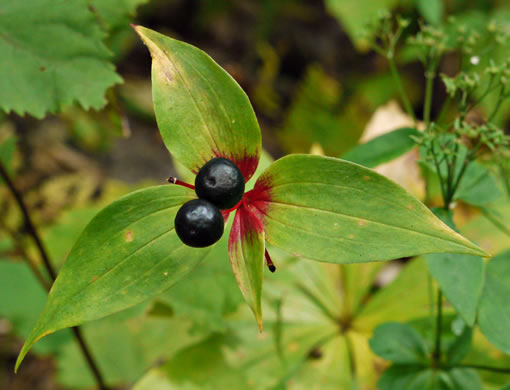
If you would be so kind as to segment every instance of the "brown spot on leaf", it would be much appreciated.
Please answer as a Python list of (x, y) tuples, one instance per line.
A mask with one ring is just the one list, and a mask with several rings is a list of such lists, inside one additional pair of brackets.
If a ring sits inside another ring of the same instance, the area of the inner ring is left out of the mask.
[(365, 226), (366, 225), (366, 221), (362, 220), (359, 220), (358, 222), (359, 226)]
[(125, 235), (125, 241), (128, 242), (132, 242), (133, 240), (133, 231), (129, 230), (128, 230)]
[(44, 66), (42, 66), (38, 69), (42, 72), (46, 71), (47, 68)]
[(293, 342), (288, 345), (288, 349), (290, 352), (294, 352), (298, 350), (299, 346), (299, 344), (295, 342)]
[(407, 205), (407, 209), (412, 210), (415, 208), (414, 205), (410, 204), (411, 205)]
[(365, 176), (362, 178), (366, 181), (369, 181), (371, 179), (370, 176)]

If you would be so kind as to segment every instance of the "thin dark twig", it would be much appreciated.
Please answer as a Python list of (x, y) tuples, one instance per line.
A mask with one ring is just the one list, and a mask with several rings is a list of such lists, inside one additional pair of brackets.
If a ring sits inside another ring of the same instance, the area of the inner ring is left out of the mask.
[[(0, 160), (0, 175), (9, 189), (23, 215), (25, 226), (29, 234), (34, 241), (37, 247), (46, 269), (53, 283), (56, 278), (56, 272), (52, 265), (48, 254), (44, 247), (36, 228), (33, 222), (27, 207), (20, 193), (16, 188), (7, 171)], [(98, 385), (101, 390), (108, 390), (96, 363), (95, 362), (84, 340), (79, 327), (73, 327), (72, 330), (75, 336), (87, 362), (96, 380)]]
[(29, 234), (34, 241), (38, 249), (42, 259), (45, 267), (53, 282), (56, 278), (56, 274), (54, 269), (52, 265), (38, 233), (33, 223), (27, 208), (23, 200), (21, 194), (17, 190), (14, 185), (8, 173), (0, 161), (0, 174), (5, 182), (11, 193), (15, 199), (23, 215), (25, 226)]

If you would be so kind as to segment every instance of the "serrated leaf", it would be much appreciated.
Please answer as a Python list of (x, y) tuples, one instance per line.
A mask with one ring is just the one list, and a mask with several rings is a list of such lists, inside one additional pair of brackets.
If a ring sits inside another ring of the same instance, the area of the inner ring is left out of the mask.
[(390, 161), (402, 155), (412, 149), (417, 143), (410, 137), (420, 134), (415, 128), (403, 128), (395, 130), (375, 138), (366, 143), (357, 145), (342, 156), (341, 158), (369, 168), (373, 168), (379, 165)]
[(228, 252), (234, 274), (245, 300), (252, 310), (256, 318), (260, 330), (262, 331), (262, 312), (261, 303), (264, 263), (264, 252), (265, 248), (263, 227), (258, 219), (247, 207), (241, 206), (236, 212), (229, 238)]
[(508, 304), (508, 298), (510, 295), (510, 251), (506, 251), (490, 260), (486, 265), (486, 281), (482, 296), (478, 313), (478, 320), (480, 328), (482, 332), (492, 344), (506, 353), (510, 354), (510, 334), (508, 330), (510, 329), (510, 308)]
[(289, 155), (275, 162), (260, 176), (252, 193), (248, 196), (249, 202), (257, 208), (263, 221), (267, 242), (296, 255), (319, 261), (338, 263), (349, 263), (387, 260), (427, 253), (451, 252), (485, 256), (485, 252), (477, 246), (449, 228), (418, 200), (395, 183), (371, 170), (343, 160), (311, 155)]
[(124, 26), (129, 28), (128, 24), (130, 19), (136, 11), (137, 7), (148, 2), (150, 0), (89, 0), (89, 4), (99, 13), (100, 19), (110, 31), (111, 30)]
[(104, 35), (85, 0), (28, 0), (3, 2), (0, 8), (0, 51), (2, 55), (0, 59), (0, 108), (8, 112), (13, 111), (20, 115), (27, 113), (41, 119), (47, 112), (54, 113), (76, 101), (85, 109), (94, 108), (99, 110), (106, 102), (104, 95), (107, 88), (121, 81), (110, 61), (111, 54), (103, 43)]
[(152, 58), (152, 80), (154, 108), (161, 135), (167, 147), (176, 158), (189, 169), (195, 173), (207, 162), (214, 157), (225, 157), (235, 162), (248, 180), (256, 170), (261, 150), (261, 135), (253, 109), (247, 96), (234, 79), (204, 52), (190, 45), (170, 38), (141, 26), (136, 26), (135, 29), (150, 50)]
[(379, 356), (394, 363), (405, 364), (422, 364), (426, 362), (428, 358), (427, 356), (428, 352), (425, 344), (418, 333), (410, 326), (402, 323), (390, 322), (378, 326), (374, 331), (373, 337), (370, 340), (370, 348)]
[(185, 246), (176, 235), (173, 224), (178, 208), (185, 202), (195, 197), (190, 189), (173, 186), (158, 186), (136, 191), (114, 202), (103, 210), (91, 221), (75, 244), (51, 290), (45, 307), (18, 357), (17, 368), (32, 345), (38, 340), (46, 335), (61, 329), (97, 319), (132, 306), (164, 291), (174, 284), (184, 276), (206, 256), (210, 248), (197, 249)]

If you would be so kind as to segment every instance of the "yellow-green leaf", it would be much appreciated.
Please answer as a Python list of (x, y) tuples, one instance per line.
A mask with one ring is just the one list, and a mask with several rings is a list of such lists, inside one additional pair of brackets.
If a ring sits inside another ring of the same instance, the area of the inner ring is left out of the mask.
[(209, 248), (199, 249), (185, 246), (175, 233), (173, 221), (180, 205), (194, 197), (194, 192), (186, 188), (171, 186), (157, 186), (134, 192), (114, 202), (100, 212), (88, 225), (74, 246), (50, 292), (48, 299), (42, 313), (27, 339), (21, 351), (16, 366), (16, 370), (31, 346), (41, 338), (60, 329), (73, 326), (109, 315), (134, 305), (158, 294), (172, 286), (198, 264), (209, 253)]
[(387, 260), (429, 253), (459, 253), (482, 256), (488, 256), (483, 250), (445, 225), (421, 202), (397, 184), (371, 170), (340, 159), (308, 155), (289, 155), (275, 162), (258, 179), (254, 190), (249, 195), (249, 200), (260, 213), (268, 242), (295, 255), (319, 261), (335, 263), (352, 263)]

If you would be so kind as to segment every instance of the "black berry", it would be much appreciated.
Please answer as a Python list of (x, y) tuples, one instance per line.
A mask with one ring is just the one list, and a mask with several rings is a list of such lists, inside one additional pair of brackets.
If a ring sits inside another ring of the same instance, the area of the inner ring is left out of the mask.
[(206, 200), (200, 199), (194, 199), (185, 203), (179, 210), (175, 218), (175, 229), (177, 234), (183, 243), (192, 247), (206, 247), (211, 245), (218, 241), (223, 234), (224, 228), (224, 220), (222, 214), (216, 206)]
[(232, 208), (243, 198), (245, 187), (245, 181), (242, 173), (235, 163), (225, 158), (214, 158), (205, 164), (198, 173), (195, 180), (195, 189), (197, 196), (201, 199), (206, 199), (221, 209), (227, 209)]

